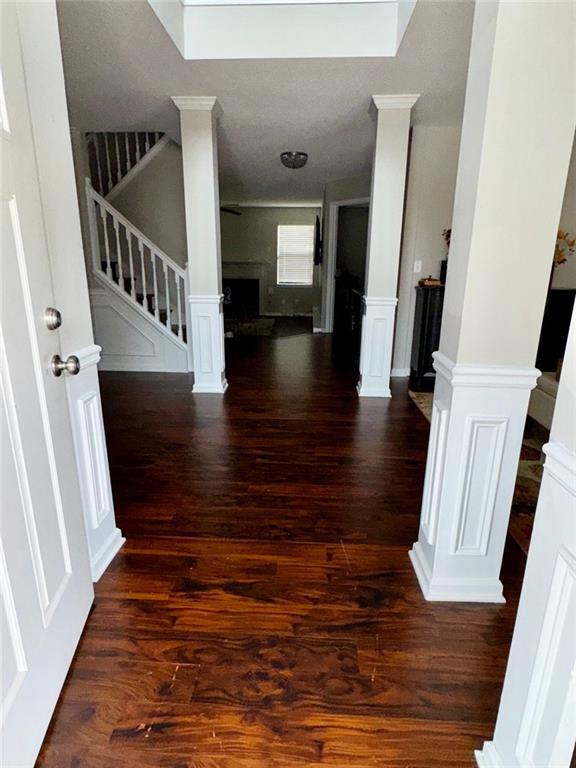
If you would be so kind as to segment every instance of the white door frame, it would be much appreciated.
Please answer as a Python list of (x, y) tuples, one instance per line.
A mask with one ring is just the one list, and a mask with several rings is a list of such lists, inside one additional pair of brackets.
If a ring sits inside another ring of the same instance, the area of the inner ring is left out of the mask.
[(334, 315), (335, 289), (335, 278), (338, 232), (339, 210), (341, 207), (352, 206), (370, 205), (370, 197), (361, 197), (352, 199), (331, 202), (329, 205), (329, 213), (325, 273), (327, 282), (325, 294), (326, 308), (326, 318), (324, 332), (329, 333), (333, 333)]

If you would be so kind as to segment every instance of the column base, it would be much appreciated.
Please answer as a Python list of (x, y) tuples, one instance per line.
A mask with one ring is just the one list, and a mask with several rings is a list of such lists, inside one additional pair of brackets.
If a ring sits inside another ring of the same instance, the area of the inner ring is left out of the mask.
[(426, 557), (420, 543), (416, 542), (408, 553), (425, 600), (434, 602), (438, 601), (461, 602), (502, 603), (506, 602), (503, 593), (503, 585), (499, 579), (479, 579), (460, 577), (454, 578), (432, 577)]
[(188, 299), (191, 324), (191, 336), (194, 382), (192, 392), (196, 394), (223, 394), (228, 386), (225, 375), (224, 346), (223, 298), (221, 294), (214, 295), (190, 295)]
[(397, 298), (385, 298), (363, 297), (364, 311), (362, 327), (360, 365), (360, 377), (357, 389), (358, 395), (362, 397), (391, 398), (390, 384), (394, 323)]
[(539, 372), (531, 368), (455, 364), (437, 351), (434, 355), (434, 366), (437, 372), (418, 542), (413, 547), (410, 556), (425, 598), (434, 601), (504, 603), (503, 588), (499, 578), (530, 391)]
[(475, 750), (475, 758), (478, 768), (507, 768), (501, 760), (492, 742), (485, 742), (482, 750)]
[(228, 387), (228, 383), (225, 378), (220, 385), (209, 385), (201, 383), (197, 384), (195, 382), (191, 391), (195, 394), (222, 394), (226, 391)]
[(101, 548), (91, 560), (91, 570), (93, 582), (97, 582), (101, 577), (115, 556), (124, 544), (126, 540), (122, 535), (120, 529), (114, 528), (113, 532)]
[(360, 380), (357, 386), (357, 392), (360, 397), (387, 398), (391, 398), (392, 396), (391, 391), (389, 387), (371, 388), (362, 385), (362, 381)]

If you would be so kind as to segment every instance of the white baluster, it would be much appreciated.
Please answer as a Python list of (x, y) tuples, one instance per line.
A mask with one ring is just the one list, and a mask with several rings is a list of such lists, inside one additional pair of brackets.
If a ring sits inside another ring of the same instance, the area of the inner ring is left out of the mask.
[(157, 269), (156, 260), (156, 254), (150, 248), (150, 253), (152, 261), (153, 281), (153, 291), (154, 313), (155, 317), (159, 322), (159, 303), (158, 299), (159, 295), (158, 290)]
[(114, 132), (114, 137), (116, 157), (117, 174), (116, 183), (117, 183), (121, 180), (123, 175), (122, 172), (119, 147), (118, 132)]
[(108, 134), (104, 132), (103, 136), (105, 145), (106, 163), (108, 175), (107, 187), (103, 194), (107, 194), (113, 186), (111, 166), (111, 162), (110, 151), (109, 147)]
[(147, 311), (149, 311), (147, 303), (147, 288), (146, 273), (143, 242), (138, 238), (138, 243), (140, 258), (141, 265), (142, 287), (143, 296), (142, 305)]
[(113, 225), (115, 230), (116, 244), (117, 255), (118, 271), (118, 283), (121, 289), (124, 290), (123, 277), (123, 269), (121, 248), (120, 244), (119, 229), (119, 223), (117, 219), (113, 217)]
[[(109, 279), (113, 279), (112, 266), (111, 268), (110, 251), (108, 234), (107, 221), (107, 213), (104, 207), (100, 205), (100, 212), (102, 221), (104, 245), (105, 247), (105, 255), (106, 267), (104, 271)], [(100, 264), (100, 268), (102, 271), (102, 267)]]
[(141, 158), (140, 141), (139, 133), (135, 131), (134, 135), (135, 139), (135, 148), (136, 162), (139, 162)]
[(147, 131), (145, 134), (145, 153), (148, 153), (150, 149), (150, 141), (149, 137), (150, 135)]
[(85, 184), (87, 199), (87, 204), (90, 240), (90, 248), (92, 255), (92, 263), (95, 270), (101, 271), (101, 264), (100, 243), (98, 229), (98, 216), (96, 208), (97, 204), (92, 195), (93, 192), (90, 180), (87, 177)]
[(131, 168), (130, 154), (129, 137), (128, 132), (124, 132), (124, 139), (126, 159), (126, 173), (128, 173)]
[(102, 170), (101, 164), (100, 153), (100, 145), (99, 138), (98, 134), (94, 134), (94, 139), (93, 146), (96, 158), (96, 162), (98, 181), (98, 191), (101, 195), (105, 194), (104, 189)]
[(181, 279), (179, 275), (175, 274), (176, 285), (177, 291), (177, 306), (178, 328), (178, 336), (180, 340), (183, 340), (182, 319), (181, 294), (181, 289), (180, 285)]
[(167, 263), (163, 259), (163, 267), (165, 287), (165, 293), (167, 314), (166, 325), (169, 330), (172, 330), (171, 319), (170, 289), (169, 288), (169, 276), (168, 267)]
[(136, 294), (135, 277), (133, 260), (132, 239), (133, 237), (131, 232), (126, 227), (125, 229), (128, 246), (129, 268), (130, 274), (130, 294), (133, 300), (136, 301)]

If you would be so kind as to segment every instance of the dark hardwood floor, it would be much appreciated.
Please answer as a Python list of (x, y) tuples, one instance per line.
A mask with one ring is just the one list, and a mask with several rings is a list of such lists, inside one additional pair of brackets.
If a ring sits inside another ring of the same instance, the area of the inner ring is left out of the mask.
[(277, 768), (309, 767), (472, 768), (474, 750), (492, 736), (525, 560), (513, 542), (507, 548), (503, 576), (508, 602), (503, 606), (425, 603), (406, 555), (417, 534), (429, 424), (408, 398), (404, 383), (394, 383), (392, 401), (356, 398), (356, 373), (348, 361), (333, 356), (329, 337), (305, 335), (236, 339), (227, 351), (229, 390), (224, 397), (191, 395), (188, 375), (102, 373), (101, 380), (117, 518), (128, 542), (96, 587), (96, 600), (37, 766), (44, 768)]

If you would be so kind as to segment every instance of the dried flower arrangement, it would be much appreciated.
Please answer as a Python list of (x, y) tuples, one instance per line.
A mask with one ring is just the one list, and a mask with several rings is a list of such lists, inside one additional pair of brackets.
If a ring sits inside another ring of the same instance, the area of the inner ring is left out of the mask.
[(576, 243), (576, 238), (571, 238), (568, 232), (561, 229), (559, 229), (555, 246), (554, 255), (554, 266), (564, 263), (571, 257), (574, 255)]

